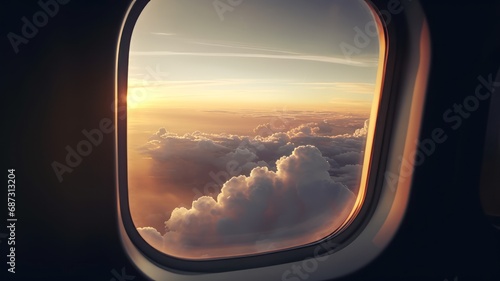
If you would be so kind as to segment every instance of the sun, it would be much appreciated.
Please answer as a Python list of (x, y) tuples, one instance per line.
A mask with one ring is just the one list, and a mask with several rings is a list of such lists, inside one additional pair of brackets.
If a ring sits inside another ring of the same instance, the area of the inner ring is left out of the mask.
[(128, 109), (133, 109), (138, 108), (144, 105), (144, 104), (148, 99), (148, 91), (146, 87), (129, 87), (129, 90), (127, 94), (127, 105)]

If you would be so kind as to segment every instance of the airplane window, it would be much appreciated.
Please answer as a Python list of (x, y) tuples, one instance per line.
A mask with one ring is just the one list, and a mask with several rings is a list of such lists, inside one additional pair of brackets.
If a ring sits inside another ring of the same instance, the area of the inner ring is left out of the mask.
[(126, 108), (126, 118), (128, 201), (133, 224), (142, 238), (160, 252), (178, 258), (197, 260), (227, 258), (273, 252), (309, 245), (341, 232), (356, 215), (366, 194), (366, 166), (370, 160), (374, 121), (377, 117), (379, 90), (376, 86), (380, 57), (379, 31), (372, 12), (366, 3), (360, 0), (312, 1), (285, 0), (271, 1), (225, 1), (171, 0), (149, 2), (141, 13), (134, 27), (130, 43)]

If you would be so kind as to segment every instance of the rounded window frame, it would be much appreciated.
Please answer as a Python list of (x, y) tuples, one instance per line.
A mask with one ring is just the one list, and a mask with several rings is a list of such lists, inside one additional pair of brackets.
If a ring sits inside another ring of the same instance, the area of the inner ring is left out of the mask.
[[(373, 138), (373, 143), (370, 150), (369, 161), (365, 158), (363, 168), (366, 179), (364, 187), (362, 202), (352, 215), (349, 222), (330, 236), (311, 244), (276, 252), (256, 254), (243, 257), (220, 258), (211, 260), (186, 260), (167, 255), (157, 250), (146, 242), (140, 235), (133, 224), (128, 203), (127, 166), (127, 131), (126, 104), (129, 49), (133, 29), (137, 19), (149, 0), (135, 0), (130, 6), (120, 32), (116, 62), (116, 106), (119, 111), (115, 109), (116, 143), (117, 201), (120, 235), (126, 251), (138, 266), (147, 264), (148, 270), (142, 269), (147, 275), (154, 276), (163, 270), (179, 276), (204, 275), (220, 276), (221, 274), (265, 267), (279, 267), (292, 264), (313, 256), (331, 256), (343, 251), (350, 245), (362, 236), (376, 212), (381, 206), (381, 196), (385, 196), (383, 201), (391, 201), (391, 189), (393, 204), (402, 185), (406, 185), (406, 193), (401, 200), (406, 204), (409, 196), (409, 182), (408, 177), (395, 182), (396, 186), (391, 186), (394, 182), (388, 183), (386, 175), (390, 171), (400, 179), (402, 175), (394, 156), (397, 151), (404, 154), (408, 153), (410, 144), (407, 139), (418, 136), (421, 117), (415, 116), (422, 112), (424, 89), (417, 89), (420, 93), (415, 102), (415, 92), (408, 94), (394, 94), (406, 85), (402, 80), (425, 80), (420, 82), (425, 84), (428, 70), (418, 70), (411, 74), (402, 70), (412, 68), (409, 53), (414, 52), (413, 48), (429, 50), (428, 33), (426, 38), (420, 38), (420, 44), (417, 48), (412, 42), (412, 35), (405, 32), (412, 27), (407, 22), (408, 18), (415, 17), (421, 21), (422, 34), (426, 32), (425, 18), (420, 10), (412, 12), (405, 8), (403, 16), (385, 16), (381, 7), (387, 7), (396, 0), (383, 0), (365, 1), (375, 14), (380, 32), (379, 36), (381, 57), (377, 77), (377, 89), (381, 91), (378, 96), (379, 100), (373, 104), (377, 106), (375, 122), (370, 121), (370, 128)], [(405, 119), (409, 123), (415, 123), (410, 133), (406, 131), (406, 142), (398, 136), (404, 125), (398, 118), (402, 113), (400, 109), (402, 105), (416, 108), (414, 113), (410, 112)], [(387, 220), (379, 221), (380, 230), (372, 240), (380, 245), (387, 244), (391, 236), (381, 237), (384, 223), (390, 218), (390, 211)], [(393, 236), (398, 224), (392, 227)], [(398, 24), (388, 24), (388, 21), (396, 21)], [(428, 62), (418, 62), (419, 66)], [(157, 273), (146, 273), (151, 270)]]

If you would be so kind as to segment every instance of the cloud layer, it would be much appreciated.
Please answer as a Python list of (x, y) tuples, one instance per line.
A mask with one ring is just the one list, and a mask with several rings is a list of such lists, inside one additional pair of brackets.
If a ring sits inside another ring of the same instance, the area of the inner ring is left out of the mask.
[[(269, 250), (289, 246), (296, 246), (293, 241), (312, 234), (325, 236), (336, 228), (346, 217), (355, 199), (354, 195), (344, 184), (333, 181), (328, 172), (329, 164), (316, 147), (308, 145), (295, 148), (290, 156), (283, 157), (276, 161), (277, 172), (272, 171), (265, 167), (255, 167), (248, 176), (243, 175), (232, 178), (224, 184), (216, 199), (204, 195), (193, 202), (191, 208), (175, 208), (169, 220), (165, 222), (166, 232), (163, 236), (153, 228), (138, 228), (148, 242), (166, 252), (199, 256), (209, 255), (210, 250), (226, 247), (231, 248), (235, 247), (248, 249), (246, 251), (258, 251), (264, 240)], [(324, 225), (328, 225), (326, 232)]]
[(353, 134), (331, 136), (331, 124), (326, 121), (322, 123), (309, 123), (281, 132), (265, 131), (266, 125), (256, 128), (255, 132), (261, 134), (254, 137), (223, 134), (209, 134), (197, 132), (180, 136), (161, 128), (142, 149), (143, 153), (152, 157), (160, 168), (156, 170), (160, 174), (162, 164), (176, 162), (176, 177), (168, 177), (168, 181), (186, 179), (189, 172), (205, 176), (190, 183), (205, 192), (208, 185), (212, 194), (202, 193), (189, 204), (174, 209), (165, 224), (164, 234), (152, 227), (139, 227), (138, 232), (153, 246), (170, 254), (188, 258), (210, 257), (250, 253), (293, 247), (319, 240), (334, 231), (347, 217), (354, 203), (358, 187), (368, 122), (360, 129), (355, 130)]
[[(286, 130), (285, 126), (278, 128), (265, 124), (257, 126), (254, 130), (256, 136), (243, 136), (227, 134), (213, 134), (203, 133), (199, 131), (182, 135), (169, 132), (163, 127), (151, 137), (149, 142), (141, 148), (141, 152), (155, 160), (155, 164), (157, 168), (156, 176), (165, 176), (166, 167), (175, 161), (176, 173), (169, 177), (168, 181), (173, 181), (177, 178), (185, 180), (187, 178), (185, 173), (195, 171), (199, 180), (194, 187), (201, 189), (210, 182), (215, 182), (219, 187), (233, 176), (242, 174), (248, 176), (251, 170), (256, 167), (267, 167), (275, 171), (277, 159), (290, 155), (296, 147), (306, 145), (312, 145), (319, 149), (330, 165), (328, 171), (332, 177), (339, 177), (346, 172), (338, 169), (347, 166), (361, 166), (368, 122), (365, 123), (363, 128), (354, 130), (353, 134), (347, 134), (331, 136), (335, 125), (327, 121), (319, 123), (308, 123)], [(343, 184), (356, 193), (358, 183), (350, 181)], [(236, 173), (228, 172), (228, 163), (234, 164)]]

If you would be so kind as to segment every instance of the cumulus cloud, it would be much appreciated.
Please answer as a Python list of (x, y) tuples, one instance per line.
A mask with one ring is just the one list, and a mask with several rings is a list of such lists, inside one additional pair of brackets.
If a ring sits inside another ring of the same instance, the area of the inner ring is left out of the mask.
[[(183, 256), (188, 254), (194, 257), (210, 256), (213, 249), (220, 253), (225, 250), (231, 255), (231, 247), (238, 248), (238, 252), (255, 252), (301, 245), (304, 241), (313, 242), (326, 236), (348, 216), (358, 190), (368, 124), (368, 119), (362, 128), (353, 129), (351, 134), (332, 135), (335, 123), (326, 121), (306, 123), (287, 130), (274, 132), (268, 123), (255, 128), (255, 136), (245, 136), (196, 132), (180, 135), (170, 132), (164, 128), (159, 129), (140, 150), (155, 161), (153, 175), (166, 183), (171, 194), (185, 193), (195, 189), (197, 196), (178, 196), (179, 204), (172, 212), (163, 229), (148, 227), (137, 228), (141, 235), (155, 247), (169, 253)], [(166, 175), (166, 169), (176, 169), (173, 173)]]
[[(330, 176), (339, 176), (334, 168), (339, 168), (343, 166), (361, 164), (365, 142), (368, 121), (363, 128), (354, 130), (352, 134), (331, 135), (334, 125), (325, 121), (317, 123), (306, 123), (282, 132), (272, 132), (269, 123), (257, 127), (255, 131), (259, 133), (254, 136), (243, 136), (227, 134), (212, 134), (197, 132), (180, 135), (170, 132), (163, 127), (151, 136), (148, 143), (140, 148), (143, 153), (155, 160), (154, 176), (175, 184), (181, 190), (199, 189), (198, 194), (206, 194), (204, 186), (216, 187), (218, 193), (224, 182), (237, 175), (248, 175), (254, 167), (267, 167), (272, 170), (276, 171), (276, 160), (284, 156), (290, 155), (296, 147), (304, 145), (312, 145), (318, 148), (331, 165)], [(356, 190), (356, 182), (351, 181), (344, 183), (352, 190)], [(166, 170), (175, 170), (175, 174), (165, 175)], [(183, 204), (191, 204), (186, 200)], [(214, 174), (218, 176), (214, 180)], [(267, 128), (263, 130), (258, 128)]]
[(166, 232), (162, 237), (156, 230), (149, 228), (139, 228), (140, 233), (147, 241), (161, 249), (182, 255), (188, 253), (201, 256), (208, 254), (209, 250), (234, 245), (245, 247), (250, 251), (256, 247), (260, 249), (264, 245), (280, 248), (296, 246), (293, 241), (310, 233), (321, 233), (325, 236), (336, 228), (345, 219), (353, 205), (355, 196), (346, 186), (333, 180), (328, 173), (329, 164), (316, 147), (308, 145), (295, 148), (291, 155), (282, 157), (276, 161), (277, 171), (272, 171), (265, 167), (255, 167), (248, 176), (242, 175), (233, 177), (224, 184), (216, 199), (206, 195), (194, 200), (190, 208), (176, 208), (172, 213), (170, 219), (165, 222)]
[(151, 227), (142, 227), (144, 228), (139, 228), (137, 229), (139, 233), (143, 238), (145, 240), (153, 247), (157, 249), (163, 249), (164, 245), (163, 242), (164, 240), (161, 234), (155, 228)]
[(368, 130), (368, 128), (369, 120), (365, 120), (363, 128), (357, 129), (356, 130), (353, 135), (355, 137), (366, 137)]

